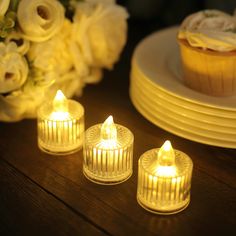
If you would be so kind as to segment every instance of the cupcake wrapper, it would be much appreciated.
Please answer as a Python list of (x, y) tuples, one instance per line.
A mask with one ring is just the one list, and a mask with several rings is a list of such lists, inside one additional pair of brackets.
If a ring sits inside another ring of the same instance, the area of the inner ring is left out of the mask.
[(187, 86), (202, 93), (214, 96), (230, 96), (236, 94), (236, 52), (213, 52), (213, 51), (194, 48), (188, 45), (188, 43), (182, 40), (179, 40), (183, 69), (184, 80)]

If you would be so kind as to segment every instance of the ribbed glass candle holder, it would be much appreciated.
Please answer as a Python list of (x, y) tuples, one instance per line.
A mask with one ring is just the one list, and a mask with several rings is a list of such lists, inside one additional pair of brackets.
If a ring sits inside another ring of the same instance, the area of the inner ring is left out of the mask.
[(98, 124), (91, 127), (85, 132), (85, 139), (83, 153), (84, 157), (83, 170), (85, 176), (90, 180), (97, 183), (107, 185), (117, 184), (123, 182), (129, 178), (132, 174), (133, 160), (133, 142), (134, 138), (132, 132), (124, 126), (117, 124), (115, 124), (117, 135), (116, 141), (112, 140), (112, 143), (106, 140), (101, 140), (101, 130), (102, 124)]
[(83, 106), (79, 103), (75, 101), (68, 99), (68, 111), (64, 118), (57, 119), (52, 116), (53, 104), (51, 102), (44, 104), (39, 108), (38, 113), (38, 145), (41, 150), (50, 154), (63, 155), (75, 152), (82, 148), (84, 131), (84, 110)]
[[(181, 211), (185, 209), (188, 205), (190, 201), (190, 197), (191, 179), (192, 174), (193, 164), (190, 158), (184, 153), (178, 150), (174, 150), (175, 158), (175, 166), (165, 166), (158, 174), (157, 168), (159, 168), (157, 164), (157, 154), (160, 149), (153, 149), (144, 153), (140, 158), (138, 164), (138, 180), (137, 199), (139, 204), (145, 209), (154, 213), (161, 214), (173, 214)], [(160, 175), (161, 172), (165, 173), (164, 175)], [(174, 170), (174, 174), (170, 173)]]

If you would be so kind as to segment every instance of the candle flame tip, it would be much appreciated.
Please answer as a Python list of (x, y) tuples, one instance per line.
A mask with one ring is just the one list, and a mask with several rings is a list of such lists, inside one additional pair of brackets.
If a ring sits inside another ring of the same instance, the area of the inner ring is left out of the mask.
[(166, 166), (170, 166), (175, 164), (175, 156), (174, 149), (173, 149), (170, 141), (168, 139), (162, 146), (159, 150), (158, 153), (157, 158), (158, 156), (158, 161), (159, 165)]
[(172, 149), (172, 146), (170, 141), (168, 140), (166, 140), (163, 145), (163, 149), (166, 151), (168, 151)]
[(116, 140), (117, 134), (116, 126), (115, 125), (113, 120), (113, 116), (110, 115), (105, 121), (102, 125), (101, 130), (101, 134), (103, 139), (112, 139)]
[(62, 100), (66, 99), (66, 98), (62, 91), (61, 90), (57, 90), (57, 92), (54, 99), (57, 100)]
[(114, 123), (113, 118), (113, 116), (111, 114), (105, 121), (104, 123), (111, 124), (113, 124)]
[(57, 90), (57, 92), (53, 100), (53, 110), (56, 112), (68, 112), (68, 101), (67, 99), (61, 90)]

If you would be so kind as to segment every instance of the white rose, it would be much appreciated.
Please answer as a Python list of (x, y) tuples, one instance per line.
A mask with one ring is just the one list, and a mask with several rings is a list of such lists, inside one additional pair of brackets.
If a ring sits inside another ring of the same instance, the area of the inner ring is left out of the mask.
[(13, 32), (9, 33), (5, 39), (5, 41), (6, 43), (15, 42), (17, 46), (17, 50), (21, 55), (25, 55), (28, 51), (30, 47), (30, 43), (27, 39), (23, 39), (19, 33), (15, 31), (11, 31)]
[(125, 44), (126, 40), (127, 28), (127, 24), (126, 20), (128, 17), (128, 13), (123, 7), (116, 5), (114, 1), (110, 0), (88, 0), (85, 2), (81, 2), (77, 4), (76, 12), (74, 16), (73, 32), (72, 37), (73, 40), (77, 46), (80, 54), (83, 56), (85, 64), (95, 67), (103, 67), (111, 69), (113, 65), (118, 59), (121, 51)]
[(10, 0), (0, 0), (0, 16), (4, 16), (8, 9), (9, 8)]
[(69, 47), (72, 57), (74, 65), (79, 76), (82, 77), (87, 76), (89, 73), (89, 65), (86, 63), (80, 48), (78, 46), (74, 41), (71, 41), (71, 45), (70, 43)]
[(3, 121), (18, 121), (24, 118), (35, 118), (37, 113), (37, 109), (42, 102), (44, 98), (44, 96), (45, 88), (36, 86), (32, 82), (32, 80), (28, 80), (26, 84), (24, 85), (22, 89), (13, 92), (5, 96), (1, 95), (0, 96), (0, 120)]
[(64, 20), (64, 9), (60, 2), (55, 0), (21, 0), (18, 5), (17, 16), (18, 22), (22, 31), (22, 36), (27, 39), (31, 41), (40, 42), (44, 41), (50, 38), (58, 32), (61, 28), (63, 24)]
[(72, 57), (70, 53), (69, 47), (71, 34), (71, 22), (65, 19), (62, 27), (60, 31), (50, 39), (44, 42), (38, 42), (32, 43), (30, 48), (27, 54), (28, 59), (33, 65), (35, 67), (44, 71), (57, 71), (58, 75), (63, 74), (72, 68), (73, 64)]
[(18, 53), (16, 44), (12, 42), (8, 44), (0, 43), (0, 62), (1, 60), (0, 67), (0, 93), (7, 93), (20, 88), (25, 82), (27, 78), (28, 74), (28, 65), (24, 57)]
[(47, 93), (47, 97), (51, 98), (52, 100), (55, 95), (57, 90), (59, 89), (63, 91), (64, 95), (68, 98), (69, 98), (75, 95), (81, 95), (82, 89), (84, 86), (84, 82), (82, 78), (80, 77), (76, 71), (77, 70), (72, 70), (68, 71), (64, 74), (59, 76), (55, 81), (49, 88)]
[(89, 74), (83, 78), (83, 81), (86, 83), (92, 84), (97, 83), (101, 80), (103, 75), (102, 70), (102, 69), (94, 67), (93, 67), (91, 68), (90, 69)]

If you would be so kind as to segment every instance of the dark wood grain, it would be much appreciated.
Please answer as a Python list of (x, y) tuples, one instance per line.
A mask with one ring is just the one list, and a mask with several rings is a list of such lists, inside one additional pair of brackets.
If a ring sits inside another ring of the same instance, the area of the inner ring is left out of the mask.
[(2, 160), (0, 160), (0, 205), (1, 221), (0, 219), (1, 228), (7, 228), (19, 235), (42, 235), (46, 233), (48, 235), (76, 235), (80, 234), (85, 235), (107, 235), (77, 215), (65, 205), (58, 200), (56, 200), (51, 194), (44, 191), (26, 177), (15, 170), (15, 168), (9, 165)]
[[(135, 135), (134, 152), (134, 171), (132, 177), (127, 181), (117, 186), (105, 186), (97, 185), (87, 180), (82, 173), (83, 156), (82, 151), (68, 156), (51, 156), (41, 152), (37, 146), (36, 120), (26, 120), (15, 123), (0, 123), (0, 207), (0, 235), (15, 233), (16, 231), (29, 233), (46, 232), (46, 227), (50, 228), (48, 233), (57, 234), (79, 235), (97, 235), (101, 234), (118, 235), (236, 235), (236, 150), (214, 147), (190, 141), (167, 132), (153, 125), (142, 117), (133, 106), (129, 98), (129, 76), (131, 56), (135, 45), (146, 32), (141, 35), (139, 32), (131, 32), (129, 42), (121, 59), (112, 72), (105, 72), (103, 81), (99, 84), (87, 86), (82, 97), (76, 99), (84, 105), (86, 127), (102, 122), (112, 113), (115, 122), (127, 126)], [(186, 210), (178, 214), (170, 216), (161, 216), (152, 214), (142, 209), (136, 201), (137, 179), (137, 165), (140, 155), (149, 149), (161, 146), (169, 138), (175, 148), (184, 151), (193, 159), (194, 167), (190, 205)], [(139, 30), (136, 25), (133, 30)]]
[[(24, 131), (19, 130), (15, 127), (16, 134), (21, 136), (22, 143), (17, 142), (19, 137), (12, 138), (14, 149), (8, 149), (2, 156), (2, 158), (12, 165), (21, 170), (24, 174), (30, 178), (44, 189), (46, 189), (59, 199), (72, 208), (73, 208), (76, 213), (85, 215), (84, 216), (96, 225), (98, 225), (108, 232), (113, 235), (136, 234), (143, 234), (148, 233), (148, 230), (141, 226), (134, 227), (134, 223), (131, 219), (127, 219), (123, 213), (116, 209), (117, 207), (110, 204), (98, 194), (102, 189), (99, 190), (99, 192), (95, 192), (96, 189), (87, 188), (87, 185), (92, 186), (82, 174), (82, 152), (65, 157), (50, 156), (41, 152), (37, 147), (35, 140), (30, 137), (32, 136), (23, 136)], [(26, 123), (32, 125), (27, 130), (35, 131), (35, 121), (23, 121)], [(111, 192), (107, 192), (111, 198)], [(112, 198), (116, 198), (115, 194)]]
[[(36, 121), (26, 121), (16, 124), (5, 124), (1, 127), (4, 132), (3, 138), (7, 139), (7, 132), (15, 132), (15, 136), (11, 138), (11, 142), (6, 146), (2, 157), (38, 184), (79, 213), (84, 215), (90, 219), (94, 224), (99, 225), (112, 235), (122, 235), (134, 233), (144, 235), (159, 232), (163, 235), (170, 235), (176, 232), (177, 235), (185, 233), (193, 235), (208, 233), (209, 228), (213, 233), (236, 232), (234, 228), (236, 216), (236, 192), (233, 183), (236, 173), (227, 171), (234, 168), (232, 156), (233, 150), (230, 150), (230, 155), (227, 155), (227, 150), (221, 149), (199, 144), (179, 138), (160, 129), (152, 125), (141, 117), (131, 106), (129, 101), (123, 102), (122, 106), (119, 104), (122, 98), (112, 100), (114, 104), (118, 103), (119, 111), (126, 111), (126, 117), (118, 113), (113, 116), (118, 117), (119, 122), (126, 125), (135, 133), (134, 174), (128, 181), (120, 185), (114, 186), (102, 186), (91, 183), (82, 175), (82, 152), (72, 155), (64, 157), (51, 156), (40, 152), (37, 146), (36, 135)], [(177, 146), (179, 149), (184, 150), (191, 156), (194, 162), (194, 171), (192, 187), (192, 198), (190, 206), (182, 213), (172, 216), (166, 217), (153, 215), (143, 210), (136, 202), (137, 172), (137, 161), (140, 155), (146, 150), (160, 145), (164, 139), (174, 140), (173, 145)], [(87, 110), (86, 117), (87, 127), (95, 123), (97, 118), (96, 115), (101, 107)], [(90, 87), (89, 94), (96, 94), (99, 89), (104, 87), (99, 85), (98, 87)], [(221, 158), (207, 154), (215, 151)], [(106, 99), (103, 99), (101, 104), (109, 106), (110, 100), (106, 105)], [(93, 105), (96, 105), (96, 100), (92, 100)], [(167, 225), (171, 225), (170, 229), (167, 230)], [(29, 135), (24, 135), (26, 130)], [(83, 98), (87, 98), (85, 93)], [(26, 128), (22, 129), (22, 124)], [(18, 139), (22, 139), (20, 144)], [(14, 145), (14, 149), (9, 148)], [(219, 154), (223, 152), (224, 156)], [(229, 178), (222, 178), (225, 176)]]

